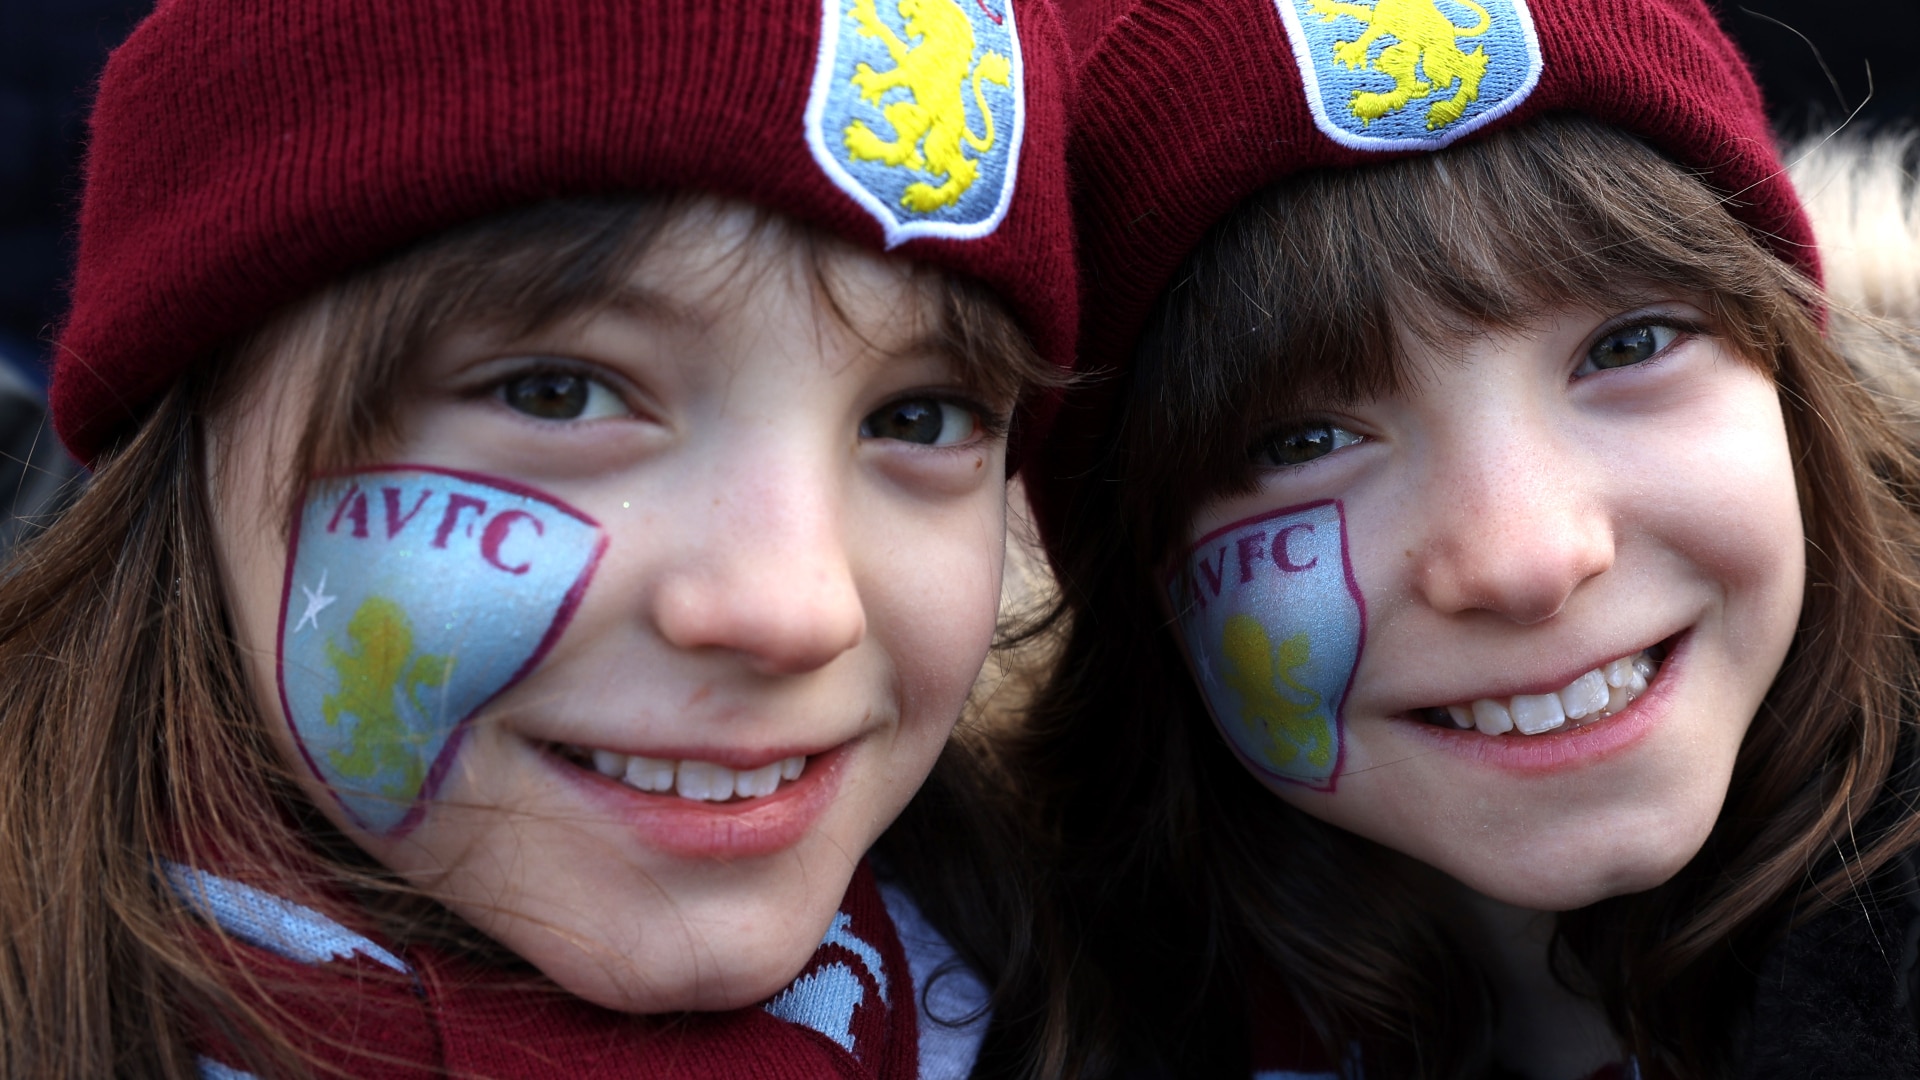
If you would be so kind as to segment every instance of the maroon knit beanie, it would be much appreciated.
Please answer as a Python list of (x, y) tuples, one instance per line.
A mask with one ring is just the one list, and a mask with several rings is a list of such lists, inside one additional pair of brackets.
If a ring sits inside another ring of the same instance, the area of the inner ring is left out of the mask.
[[(1817, 280), (1820, 268), (1810, 226), (1776, 155), (1759, 92), (1737, 51), (1701, 0), (1076, 0), (1065, 9), (1076, 52), (1077, 91), (1071, 152), (1084, 271), (1082, 365), (1096, 373), (1126, 368), (1149, 313), (1179, 267), (1213, 225), (1255, 193), (1294, 172), (1366, 164), (1429, 149), (1555, 111), (1576, 111), (1647, 140), (1729, 199), (1729, 209), (1781, 258)], [(1062, 509), (1110, 408), (1098, 386), (1071, 404), (1030, 478), (1043, 525)]]
[(214, 348), (348, 270), (438, 231), (526, 204), (562, 196), (693, 190), (750, 201), (851, 240), (982, 281), (1006, 301), (1041, 353), (1065, 367), (1071, 360), (1077, 297), (1065, 179), (1065, 42), (1048, 0), (165, 0), (109, 61), (95, 106), (70, 313), (60, 333), (51, 404), (62, 440), (84, 461), (108, 447), (178, 375)]

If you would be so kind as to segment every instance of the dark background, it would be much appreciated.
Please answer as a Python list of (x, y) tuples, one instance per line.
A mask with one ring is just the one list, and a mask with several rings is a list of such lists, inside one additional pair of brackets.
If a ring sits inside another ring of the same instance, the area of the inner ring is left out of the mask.
[(62, 309), (61, 289), (70, 255), (71, 212), (77, 197), (86, 105), (92, 84), (109, 49), (123, 39), (151, 4), (121, 0), (0, 0), (0, 351), (36, 384), (42, 383), (48, 332)]
[(1711, 0), (1725, 26), (1746, 52), (1755, 69), (1777, 129), (1789, 136), (1832, 130), (1859, 107), (1854, 125), (1879, 130), (1920, 120), (1920, 0)]
[(44, 397), (50, 330), (60, 315), (71, 252), (71, 214), (77, 199), (87, 100), (108, 51), (124, 37), (151, 6), (150, 0), (0, 0), (0, 558), (22, 535), (49, 521), (80, 489), (79, 467), (61, 450), (46, 420)]

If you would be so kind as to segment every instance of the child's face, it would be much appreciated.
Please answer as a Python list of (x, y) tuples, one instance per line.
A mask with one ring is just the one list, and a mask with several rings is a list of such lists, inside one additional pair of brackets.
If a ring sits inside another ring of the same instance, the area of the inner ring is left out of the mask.
[[(1007, 403), (973, 404), (952, 360), (923, 343), (936, 303), (898, 264), (839, 246), (821, 256), (846, 321), (818, 295), (805, 249), (788, 228), (752, 233), (747, 209), (708, 207), (676, 219), (631, 276), (627, 302), (523, 341), (457, 332), (421, 357), (392, 462), (461, 471), (358, 472), (310, 498), (292, 562), (268, 463), (291, 455), (308, 379), (324, 376), (324, 357), (294, 349), (261, 399), (243, 407), (219, 460), (221, 553), (260, 704), (309, 796), (364, 848), (584, 999), (639, 1013), (737, 1007), (769, 997), (796, 974), (826, 932), (855, 865), (927, 777), (983, 663), (995, 625), (1003, 556), (1004, 447), (978, 420)], [(451, 736), (435, 708), (455, 698), (479, 705), (470, 723)], [(473, 643), (437, 635), (443, 608)]]
[[(1198, 679), (1223, 733), (1249, 768), (1294, 807), (1430, 864), (1496, 900), (1559, 911), (1663, 883), (1697, 852), (1718, 816), (1739, 745), (1794, 636), (1804, 584), (1803, 540), (1794, 477), (1780, 408), (1770, 380), (1703, 332), (1704, 315), (1675, 295), (1617, 316), (1562, 310), (1532, 333), (1491, 332), (1438, 352), (1403, 334), (1417, 373), (1412, 390), (1275, 425), (1253, 450), (1264, 470), (1259, 491), (1211, 503), (1197, 516), (1168, 587)], [(1650, 682), (1634, 681), (1633, 657), (1652, 670)]]

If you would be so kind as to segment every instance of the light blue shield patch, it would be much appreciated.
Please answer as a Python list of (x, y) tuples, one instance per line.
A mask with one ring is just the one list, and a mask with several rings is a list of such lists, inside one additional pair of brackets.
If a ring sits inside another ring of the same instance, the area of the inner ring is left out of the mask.
[(282, 710), (310, 767), (329, 787), (355, 822), (372, 833), (397, 834), (413, 826), (456, 755), (465, 725), (482, 706), (533, 669), (564, 630), (588, 585), (607, 542), (596, 522), (557, 500), (507, 481), (427, 467), (393, 466), (311, 481), (292, 527), (277, 653)]
[(1286, 508), (1219, 529), (1198, 541), (1167, 580), (1166, 587), (1196, 679), (1219, 730), (1244, 764), (1259, 776), (1329, 791), (1334, 790), (1344, 755), (1344, 705), (1365, 642), (1365, 608), (1348, 559), (1342, 504), (1336, 500)]
[(1025, 119), (1023, 64), (1011, 0), (824, 0), (822, 40), (805, 120), (812, 155), (827, 176), (883, 225), (888, 248), (920, 235), (969, 240), (990, 234), (1004, 218), (1014, 190)]
[(1542, 55), (1526, 0), (1275, 0), (1292, 45), (1317, 127), (1338, 143), (1360, 149), (1395, 150), (1437, 149), (1513, 110), (1534, 90), (1542, 71)]

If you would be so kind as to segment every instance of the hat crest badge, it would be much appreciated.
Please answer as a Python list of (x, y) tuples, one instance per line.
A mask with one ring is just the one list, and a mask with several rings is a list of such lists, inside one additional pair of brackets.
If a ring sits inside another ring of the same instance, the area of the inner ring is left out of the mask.
[(919, 236), (971, 240), (991, 234), (1005, 217), (1013, 196), (1025, 121), (1024, 71), (1011, 0), (824, 0), (822, 37), (804, 124), (814, 159), (830, 179), (882, 225), (888, 249)]
[(1357, 149), (1406, 151), (1439, 148), (1515, 109), (1533, 91), (1541, 75), (1542, 56), (1531, 14), (1524, 0), (1274, 0), (1290, 40), (1317, 127), (1336, 142)]

